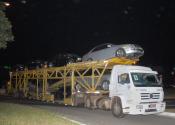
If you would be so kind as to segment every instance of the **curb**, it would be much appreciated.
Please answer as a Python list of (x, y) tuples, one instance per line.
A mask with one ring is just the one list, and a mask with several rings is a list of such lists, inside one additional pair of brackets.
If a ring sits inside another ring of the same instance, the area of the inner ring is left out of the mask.
[(163, 116), (173, 118), (175, 118), (175, 113), (169, 112), (165, 112), (157, 114), (159, 116)]

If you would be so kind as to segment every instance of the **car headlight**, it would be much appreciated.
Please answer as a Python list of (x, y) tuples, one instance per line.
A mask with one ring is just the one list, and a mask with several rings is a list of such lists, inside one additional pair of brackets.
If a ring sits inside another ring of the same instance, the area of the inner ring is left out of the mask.
[(83, 59), (81, 58), (77, 58), (77, 61), (81, 61)]

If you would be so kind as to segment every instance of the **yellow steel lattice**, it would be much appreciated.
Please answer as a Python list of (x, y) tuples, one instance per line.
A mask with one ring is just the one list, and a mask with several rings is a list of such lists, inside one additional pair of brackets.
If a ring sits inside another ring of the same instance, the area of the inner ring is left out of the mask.
[[(26, 97), (27, 95), (28, 85), (28, 81), (31, 80), (36, 80), (35, 85), (36, 89), (35, 93), (31, 94), (37, 99), (39, 99), (39, 95), (42, 95), (41, 99), (43, 100), (47, 100), (48, 99), (53, 100), (53, 95), (49, 96), (48, 91), (52, 92), (57, 90), (61, 87), (64, 87), (64, 100), (67, 100), (66, 95), (66, 86), (71, 86), (71, 92), (73, 93), (75, 90), (75, 84), (78, 84), (88, 92), (95, 92), (105, 71), (108, 69), (113, 69), (111, 68), (115, 65), (129, 65), (136, 64), (138, 60), (134, 60), (123, 58), (110, 58), (112, 59), (97, 61), (89, 61), (85, 62), (73, 63), (67, 65), (63, 67), (58, 67), (44, 68), (33, 70), (18, 71), (10, 73), (10, 84), (12, 84), (8, 86), (15, 86), (13, 89), (16, 91), (21, 91), (21, 89), (24, 93)], [(43, 81), (42, 82), (42, 93), (39, 93), (39, 80)], [(50, 85), (48, 84), (48, 80), (57, 80), (54, 84)], [(89, 84), (87, 79), (91, 79), (91, 83)], [(33, 92), (28, 92), (31, 93)]]

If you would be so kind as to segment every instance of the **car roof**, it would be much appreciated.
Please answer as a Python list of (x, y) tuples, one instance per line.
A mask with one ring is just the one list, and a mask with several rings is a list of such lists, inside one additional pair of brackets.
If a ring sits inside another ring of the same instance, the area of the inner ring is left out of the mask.
[(97, 47), (103, 45), (116, 45), (112, 43), (103, 43), (96, 46)]
[(95, 50), (94, 49), (103, 45), (110, 45), (117, 46), (115, 44), (111, 43), (103, 43), (98, 45), (97, 45), (90, 50), (91, 51)]

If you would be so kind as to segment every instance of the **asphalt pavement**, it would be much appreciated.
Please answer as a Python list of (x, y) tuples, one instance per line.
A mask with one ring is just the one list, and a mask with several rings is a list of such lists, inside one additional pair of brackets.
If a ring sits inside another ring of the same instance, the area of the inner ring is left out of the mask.
[(64, 117), (71, 119), (72, 119), (81, 123), (83, 124), (81, 125), (174, 125), (175, 119), (175, 118), (167, 116), (162, 116), (158, 114), (156, 115), (127, 115), (123, 118), (117, 118), (112, 115), (111, 111), (95, 110), (91, 110), (83, 108), (70, 107), (56, 106), (49, 106), (43, 105), (45, 106), (37, 105), (33, 105), (36, 107), (49, 110), (63, 116)]
[[(30, 100), (17, 99), (9, 97), (0, 97), (0, 101), (23, 104), (48, 110), (62, 116), (63, 117), (78, 122), (82, 125), (166, 125), (174, 125), (175, 119), (175, 108), (170, 107), (166, 109), (166, 112), (160, 114), (152, 115), (127, 115), (123, 118), (118, 119), (112, 115), (111, 111), (97, 110), (91, 110), (83, 108), (77, 107), (66, 106), (62, 106), (57, 104), (53, 104), (49, 103)], [(171, 104), (173, 100), (168, 100), (171, 102), (168, 104)]]

